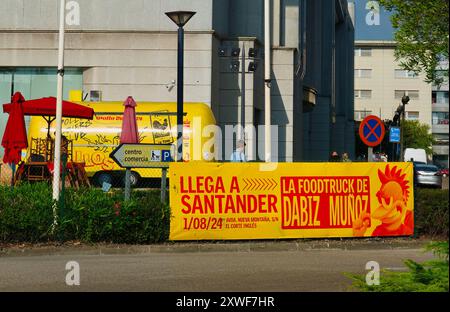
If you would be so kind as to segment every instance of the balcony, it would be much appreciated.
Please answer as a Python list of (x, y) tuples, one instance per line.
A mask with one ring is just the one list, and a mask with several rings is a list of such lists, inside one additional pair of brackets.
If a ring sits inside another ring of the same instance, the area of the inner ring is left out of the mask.
[(449, 126), (448, 121), (447, 119), (447, 123), (435, 124), (432, 125), (432, 132), (435, 133), (444, 134), (448, 134), (449, 132)]

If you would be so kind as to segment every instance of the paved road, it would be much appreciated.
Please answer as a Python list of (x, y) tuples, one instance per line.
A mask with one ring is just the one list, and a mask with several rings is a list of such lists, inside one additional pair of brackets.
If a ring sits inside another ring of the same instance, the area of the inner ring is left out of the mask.
[[(266, 251), (176, 252), (154, 252), (134, 254), (99, 255), (73, 254), (10, 256), (0, 257), (0, 291), (182, 291), (338, 291), (346, 291), (350, 282), (342, 273), (346, 272), (365, 273), (365, 263), (372, 260), (379, 262), (381, 268), (404, 269), (402, 260), (409, 258), (418, 261), (431, 259), (432, 255), (416, 248), (398, 249), (355, 250), (331, 249), (288, 251)], [(80, 265), (80, 286), (69, 286), (65, 284), (66, 272), (65, 268), (67, 261), (77, 261)]]

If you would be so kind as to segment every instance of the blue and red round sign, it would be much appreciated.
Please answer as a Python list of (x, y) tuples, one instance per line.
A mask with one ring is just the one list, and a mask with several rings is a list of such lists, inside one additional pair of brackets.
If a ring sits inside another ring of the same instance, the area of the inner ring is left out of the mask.
[(385, 133), (385, 129), (383, 121), (378, 117), (373, 115), (368, 115), (361, 123), (359, 129), (359, 134), (361, 139), (363, 143), (370, 147), (373, 147), (378, 145), (383, 141)]

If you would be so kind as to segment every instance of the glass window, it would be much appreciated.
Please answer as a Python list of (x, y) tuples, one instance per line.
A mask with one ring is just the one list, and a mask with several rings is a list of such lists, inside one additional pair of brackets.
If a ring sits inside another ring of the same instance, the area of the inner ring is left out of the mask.
[(448, 125), (449, 123), (449, 113), (447, 112), (433, 112), (432, 115), (432, 124), (435, 125)]
[(432, 103), (435, 104), (449, 104), (449, 96), (448, 91), (433, 91), (432, 94)]
[(355, 69), (355, 77), (360, 78), (370, 78), (372, 75), (372, 69)]
[(395, 72), (395, 78), (417, 78), (418, 76), (415, 72), (406, 70), (396, 69)]
[(354, 113), (354, 120), (355, 120), (359, 121), (364, 119), (366, 117), (370, 115), (371, 115), (372, 112), (367, 110), (362, 110), (364, 111), (359, 110), (355, 110)]
[(437, 166), (433, 165), (427, 165), (417, 164), (416, 166), (416, 170), (418, 171), (431, 172), (435, 172), (439, 170)]
[(405, 95), (409, 96), (410, 99), (418, 99), (419, 97), (419, 91), (417, 90), (395, 90), (395, 99), (400, 99)]
[(407, 112), (406, 116), (408, 117), (405, 117), (409, 120), (419, 120), (419, 112), (415, 111), (409, 111), (411, 112)]
[(370, 98), (372, 97), (372, 90), (355, 90), (355, 98), (362, 98), (360, 99), (367, 98), (365, 99)]
[[(11, 93), (18, 91), (22, 93), (26, 100), (30, 99), (34, 99), (51, 96), (56, 96), (57, 86), (57, 81), (56, 68), (0, 68), (0, 103), (9, 103), (11, 99)], [(66, 101), (68, 99), (70, 90), (82, 90), (82, 69), (72, 68), (65, 68), (63, 97)], [(0, 114), (0, 137), (3, 136), (4, 128), (6, 124), (8, 116), (7, 114)], [(25, 120), (27, 128), (29, 123), (30, 117), (25, 116)], [(3, 157), (3, 149), (0, 145), (0, 157)]]
[(372, 49), (368, 48), (356, 48), (355, 51), (355, 56), (372, 56)]

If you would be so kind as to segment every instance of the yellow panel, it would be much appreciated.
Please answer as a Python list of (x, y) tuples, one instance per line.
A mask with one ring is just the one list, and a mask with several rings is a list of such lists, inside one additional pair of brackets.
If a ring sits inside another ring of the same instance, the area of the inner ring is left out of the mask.
[(69, 101), (74, 102), (81, 102), (82, 100), (83, 95), (82, 90), (70, 90), (69, 93)]
[[(119, 144), (122, 122), (122, 115), (124, 111), (123, 102), (85, 102), (75, 101), (79, 104), (93, 108), (95, 113), (93, 120), (63, 118), (63, 133), (69, 140), (73, 140), (73, 152), (74, 162), (85, 162), (87, 175), (91, 176), (100, 171), (123, 170), (108, 156)], [(138, 102), (136, 109), (137, 123), (140, 136), (140, 143), (157, 144), (171, 144), (176, 142), (176, 103), (146, 102)], [(207, 125), (215, 125), (216, 121), (209, 106), (203, 103), (185, 103), (184, 108), (186, 115), (184, 119), (185, 127), (183, 142), (185, 159), (199, 159), (204, 160), (202, 150), (203, 144), (210, 139), (196, 134)], [(33, 117), (30, 122), (29, 137), (45, 137), (47, 133), (47, 125), (42, 117)], [(161, 177), (161, 169), (135, 169), (140, 176), (146, 178)], [(50, 134), (54, 133), (55, 123), (52, 123)]]
[(291, 238), (392, 236), (412, 235), (414, 226), (413, 213), (413, 176), (412, 163), (280, 163), (276, 164), (244, 163), (171, 163), (169, 172), (170, 186), (170, 203), (172, 216), (170, 230), (170, 240), (248, 239), (268, 239)]

